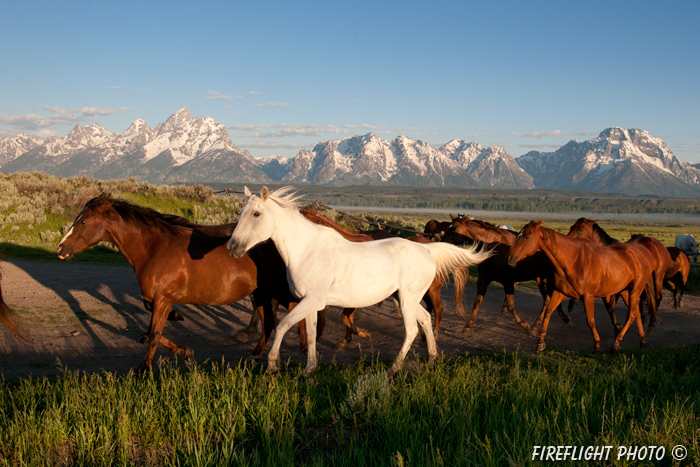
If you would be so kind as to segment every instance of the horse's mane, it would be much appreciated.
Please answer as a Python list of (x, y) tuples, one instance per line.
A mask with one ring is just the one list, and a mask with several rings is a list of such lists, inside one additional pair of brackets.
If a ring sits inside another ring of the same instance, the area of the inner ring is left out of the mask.
[(137, 225), (147, 230), (153, 231), (171, 237), (177, 235), (180, 231), (177, 227), (186, 227), (192, 223), (179, 216), (163, 214), (150, 208), (139, 206), (126, 201), (114, 198), (106, 194), (103, 194), (87, 202), (85, 208), (89, 208), (112, 203), (112, 209), (127, 223)]
[(285, 208), (295, 209), (299, 210), (298, 200), (301, 196), (295, 191), (294, 187), (286, 186), (269, 193), (269, 197), (281, 206)]
[(595, 222), (592, 226), (593, 229), (601, 239), (604, 244), (608, 245), (619, 244), (620, 241), (612, 237), (606, 232)]

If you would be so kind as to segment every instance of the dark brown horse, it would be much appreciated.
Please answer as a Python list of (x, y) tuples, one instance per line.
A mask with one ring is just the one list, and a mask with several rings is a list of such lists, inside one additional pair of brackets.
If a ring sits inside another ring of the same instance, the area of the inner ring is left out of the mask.
[[(446, 231), (441, 240), (449, 243), (460, 244), (466, 241), (479, 241), (488, 244), (493, 250), (493, 255), (478, 265), (477, 291), (471, 314), (464, 328), (464, 332), (473, 325), (489, 285), (494, 281), (500, 283), (504, 288), (505, 297), (502, 310), (510, 312), (516, 322), (526, 331), (530, 330), (530, 326), (517, 315), (514, 303), (514, 288), (520, 282), (536, 280), (544, 302), (542, 310), (544, 310), (551, 296), (551, 290), (547, 291), (547, 279), (551, 277), (553, 268), (551, 263), (545, 254), (540, 252), (527, 259), (524, 263), (514, 267), (510, 267), (507, 262), (508, 251), (510, 246), (515, 240), (516, 234), (509, 230), (501, 228), (491, 223), (463, 216), (455, 218), (451, 216), (453, 220), (451, 225)], [(567, 324), (570, 320), (559, 306), (557, 311), (562, 320)], [(532, 328), (534, 332), (539, 322)]]
[(510, 250), (508, 261), (513, 267), (519, 261), (540, 251), (544, 252), (553, 264), (554, 270), (552, 297), (545, 311), (544, 319), (539, 335), (537, 351), (545, 350), (546, 346), (544, 341), (551, 314), (564, 298), (571, 297), (581, 299), (585, 306), (587, 322), (593, 336), (595, 350), (600, 350), (600, 338), (595, 327), (594, 297), (607, 297), (621, 293), (630, 311), (627, 321), (619, 333), (612, 347), (612, 351), (619, 351), (621, 341), (632, 322), (636, 322), (641, 345), (646, 346), (645, 336), (639, 309), (639, 299), (644, 289), (649, 287), (653, 266), (648, 258), (639, 248), (626, 244), (602, 246), (584, 239), (573, 238), (543, 227), (541, 222), (531, 221), (520, 232)]
[[(434, 312), (435, 316), (434, 332), (436, 339), (438, 333), (442, 315), (444, 308), (441, 296), (441, 290), (446, 278), (436, 276), (423, 299), (429, 312)], [(303, 210), (299, 211), (309, 220), (317, 224), (332, 228), (349, 241), (358, 242), (364, 242), (376, 240), (372, 236), (359, 232), (348, 230), (314, 211)], [(351, 342), (353, 333), (369, 340), (371, 334), (363, 329), (356, 327), (354, 323), (354, 309), (349, 308), (342, 311), (341, 318), (346, 326), (346, 335), (338, 344), (337, 349), (343, 349)], [(455, 306), (457, 313), (464, 317), (464, 310), (462, 304), (462, 294), (466, 279), (466, 274), (458, 273), (455, 279)], [(407, 239), (420, 243), (431, 243), (427, 237), (416, 236)], [(373, 232), (388, 233), (381, 229)], [(389, 238), (382, 235), (381, 238)]]
[[(162, 336), (165, 321), (172, 306), (177, 302), (198, 305), (223, 305), (235, 302), (257, 291), (259, 282), (265, 283), (265, 277), (260, 275), (253, 258), (254, 253), (235, 259), (230, 257), (226, 245), (229, 237), (210, 236), (185, 225), (177, 216), (164, 216), (154, 211), (102, 195), (87, 202), (71, 228), (58, 245), (57, 251), (60, 259), (68, 259), (101, 241), (107, 241), (115, 245), (135, 270), (144, 299), (154, 304), (149, 330), (149, 345), (145, 358), (136, 370), (140, 373), (151, 366), (156, 347), (160, 343), (173, 352), (189, 358), (193, 356), (191, 349), (182, 347)], [(263, 333), (254, 353), (260, 354), (274, 326), (274, 319), (267, 319)], [(277, 251), (274, 245), (260, 245), (264, 248), (256, 252), (261, 256), (260, 261), (268, 262), (266, 251)], [(278, 277), (284, 277), (285, 287), (280, 288), (292, 297), (286, 285), (286, 276), (283, 268), (269, 279), (275, 283)], [(266, 302), (264, 295), (257, 301)], [(284, 298), (279, 301), (284, 305)]]
[[(2, 287), (0, 286), (0, 322), (9, 332), (22, 341), (29, 343), (29, 340), (19, 328), (15, 319), (16, 315), (14, 311), (5, 302), (2, 295)], [(0, 285), (2, 279), (2, 274), (0, 270)]]

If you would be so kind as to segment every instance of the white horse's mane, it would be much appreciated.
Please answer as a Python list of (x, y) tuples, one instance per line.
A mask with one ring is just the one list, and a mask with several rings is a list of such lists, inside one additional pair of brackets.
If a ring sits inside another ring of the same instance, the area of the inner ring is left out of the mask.
[(285, 208), (299, 209), (299, 205), (298, 201), (301, 197), (295, 189), (291, 186), (286, 186), (278, 189), (274, 191), (269, 193), (269, 197), (276, 202), (281, 206)]

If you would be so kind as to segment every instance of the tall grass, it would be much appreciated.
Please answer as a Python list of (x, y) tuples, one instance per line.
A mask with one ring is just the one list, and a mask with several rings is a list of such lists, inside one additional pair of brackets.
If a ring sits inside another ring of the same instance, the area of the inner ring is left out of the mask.
[[(689, 461), (698, 461), (700, 426), (700, 375), (696, 347), (682, 350), (657, 350), (616, 355), (586, 355), (553, 351), (533, 357), (507, 353), (444, 359), (431, 368), (421, 365), (399, 373), (392, 383), (384, 378), (384, 363), (362, 361), (353, 366), (321, 365), (312, 381), (305, 379), (301, 365), (293, 364), (276, 377), (265, 374), (259, 369), (240, 369), (221, 362), (189, 365), (184, 369), (161, 363), (161, 372), (142, 377), (88, 374), (67, 371), (59, 378), (4, 381), (0, 384), (0, 465), (388, 465), (537, 465), (532, 456), (534, 445), (614, 446), (612, 457), (618, 446), (665, 446), (666, 459), (653, 465), (671, 465), (670, 448), (681, 443), (689, 450)], [(640, 465), (615, 458), (598, 464)], [(557, 462), (565, 466), (578, 462)]]

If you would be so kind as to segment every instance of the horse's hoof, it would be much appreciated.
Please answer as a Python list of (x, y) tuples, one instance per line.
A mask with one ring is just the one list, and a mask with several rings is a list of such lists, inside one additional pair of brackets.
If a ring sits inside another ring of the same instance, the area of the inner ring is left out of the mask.
[(194, 357), (194, 351), (190, 348), (189, 347), (185, 347), (184, 350), (184, 356), (188, 359), (193, 359)]
[(344, 340), (337, 344), (335, 350), (338, 351), (342, 351), (346, 350), (347, 346), (347, 342)]
[(530, 325), (523, 321), (520, 323), (519, 323), (520, 325), (526, 333), (530, 331)]
[(243, 330), (239, 332), (233, 337), (241, 343), (246, 343), (250, 341), (253, 337), (253, 335), (254, 331)]
[(133, 371), (136, 376), (141, 376), (145, 374), (150, 368), (150, 364), (145, 363), (147, 362), (142, 362), (139, 366), (133, 369)]
[(139, 343), (144, 344), (145, 344), (149, 343), (149, 339), (150, 341), (148, 334), (144, 333), (145, 334), (142, 334), (138, 340)]
[(569, 324), (571, 320), (569, 319), (571, 318), (567, 315), (565, 314), (561, 316), (562, 320), (565, 324)]
[(397, 364), (392, 364), (392, 365), (387, 371), (387, 380), (391, 381), (398, 370), (398, 367), (395, 365)]
[(643, 341), (640, 341), (640, 348), (642, 349), (646, 349), (648, 346), (647, 342), (645, 340), (641, 340)]
[(619, 344), (613, 344), (612, 348), (611, 349), (611, 353), (619, 353), (621, 349)]
[(538, 343), (536, 350), (539, 352), (544, 351), (546, 348), (546, 344), (545, 342), (542, 342)]
[(266, 373), (271, 374), (277, 374), (279, 372), (279, 368), (278, 361), (272, 361), (268, 360), (268, 365), (266, 371)]
[(532, 326), (529, 331), (529, 334), (534, 337), (537, 337), (539, 334), (539, 330), (537, 327), (533, 326)]
[(437, 355), (431, 355), (429, 356), (428, 365), (430, 366), (434, 365), (436, 361), (437, 357)]

